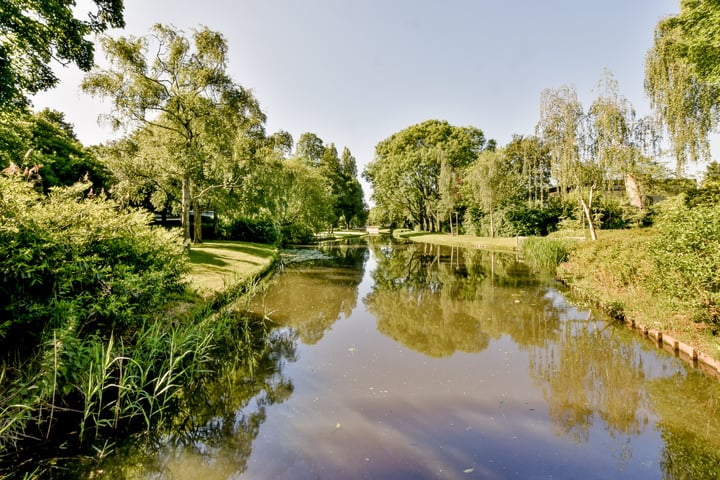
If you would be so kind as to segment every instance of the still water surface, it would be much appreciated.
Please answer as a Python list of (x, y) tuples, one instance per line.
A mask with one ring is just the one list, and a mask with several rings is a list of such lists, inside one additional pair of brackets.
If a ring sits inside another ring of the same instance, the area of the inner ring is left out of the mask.
[(625, 328), (607, 323), (590, 310), (573, 307), (553, 281), (536, 277), (512, 256), (423, 245), (398, 245), (372, 238), (370, 245), (346, 245), (321, 249), (329, 259), (287, 264), (255, 302), (253, 310), (273, 320), (278, 344), (273, 366), (259, 391), (252, 389), (232, 413), (208, 419), (192, 439), (170, 441), (156, 450), (151, 478), (200, 479), (435, 479), (539, 479), (578, 478), (595, 479), (720, 478), (720, 385)]

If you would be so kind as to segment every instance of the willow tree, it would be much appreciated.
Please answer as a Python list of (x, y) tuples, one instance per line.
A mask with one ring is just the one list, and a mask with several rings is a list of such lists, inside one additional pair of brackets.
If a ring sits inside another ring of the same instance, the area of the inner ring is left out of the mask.
[(181, 207), (185, 241), (190, 239), (190, 208), (194, 207), (196, 222), (195, 242), (200, 241), (200, 200), (215, 188), (228, 188), (241, 185), (235, 174), (237, 161), (234, 155), (235, 146), (254, 136), (262, 136), (265, 118), (251, 92), (234, 82), (227, 72), (227, 43), (223, 35), (205, 28), (193, 31), (191, 39), (186, 38), (183, 32), (157, 23), (149, 35), (140, 37), (102, 38), (102, 46), (111, 65), (106, 69), (96, 69), (86, 76), (82, 85), (84, 90), (92, 95), (111, 98), (113, 108), (109, 116), (114, 127), (132, 131), (139, 128), (147, 129), (154, 140), (153, 150), (157, 155), (156, 159), (181, 187)]
[(662, 19), (656, 27), (653, 46), (646, 55), (645, 90), (660, 121), (667, 130), (676, 161), (676, 173), (680, 177), (687, 162), (710, 159), (709, 135), (717, 124), (720, 81), (720, 60), (717, 45), (720, 40), (720, 30), (717, 26), (720, 19), (720, 8), (716, 2), (704, 2), (683, 0), (680, 14)]
[(547, 89), (542, 92), (540, 119), (536, 128), (539, 136), (550, 152), (552, 177), (555, 181), (560, 195), (564, 196), (570, 192), (576, 192), (590, 231), (591, 238), (596, 241), (597, 237), (592, 211), (594, 196), (602, 178), (601, 172), (593, 158), (586, 156), (587, 150), (584, 122), (585, 117), (574, 87), (563, 86), (557, 89)]
[(496, 234), (495, 219), (495, 212), (502, 202), (503, 198), (503, 185), (508, 179), (507, 170), (502, 167), (506, 164), (503, 150), (482, 151), (476, 161), (469, 167), (464, 179), (465, 189), (469, 190), (467, 201), (470, 205), (476, 204), (489, 219), (489, 236), (494, 238)]
[(523, 184), (528, 205), (542, 204), (547, 200), (550, 187), (550, 170), (551, 166), (548, 148), (544, 146), (537, 136), (529, 136), (515, 135), (505, 148), (505, 156), (510, 163), (520, 166), (521, 173), (520, 180)]
[(620, 94), (618, 84), (610, 72), (606, 71), (605, 75), (598, 85), (599, 94), (587, 112), (588, 128), (588, 151), (594, 157), (599, 169), (604, 173), (606, 182), (610, 185), (620, 179), (624, 182), (626, 191), (630, 204), (640, 209), (645, 207), (641, 181), (646, 178), (653, 167), (650, 157), (659, 151), (659, 139), (652, 121), (645, 118), (638, 119), (630, 102)]

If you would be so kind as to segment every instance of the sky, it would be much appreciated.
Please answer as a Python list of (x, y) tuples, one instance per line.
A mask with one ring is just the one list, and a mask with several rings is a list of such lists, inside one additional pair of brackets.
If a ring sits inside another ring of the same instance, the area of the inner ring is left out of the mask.
[[(229, 45), (229, 72), (236, 82), (253, 91), (267, 117), (266, 131), (288, 130), (296, 141), (303, 132), (313, 132), (327, 144), (334, 143), (340, 152), (346, 145), (357, 159), (359, 172), (374, 157), (374, 145), (396, 132), (429, 119), (447, 120), (452, 125), (477, 127), (501, 146), (507, 144), (514, 134), (532, 135), (539, 117), (542, 90), (572, 84), (586, 109), (597, 96), (597, 85), (608, 68), (619, 84), (619, 89), (641, 115), (649, 114), (649, 104), (643, 90), (645, 56), (652, 43), (654, 27), (661, 18), (679, 12), (679, 0), (150, 0), (125, 0), (126, 29), (109, 31), (110, 36), (146, 34), (154, 23), (170, 24), (188, 34), (201, 25), (223, 33)], [(34, 107), (59, 109), (74, 126), (80, 140), (87, 145), (97, 144), (119, 135), (98, 121), (99, 115), (110, 111), (110, 103), (89, 97), (78, 89), (83, 74), (75, 68), (56, 68), (61, 86), (33, 98)], [(78, 0), (78, 11), (89, 11), (90, 0)], [(98, 48), (95, 61), (103, 63), (103, 52)]]

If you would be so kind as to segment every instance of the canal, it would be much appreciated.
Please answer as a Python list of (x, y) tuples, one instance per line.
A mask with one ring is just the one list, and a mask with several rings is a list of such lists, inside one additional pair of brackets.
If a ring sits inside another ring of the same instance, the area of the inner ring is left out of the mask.
[(595, 479), (720, 478), (720, 384), (629, 330), (602, 317), (598, 312), (570, 304), (562, 287), (547, 277), (535, 275), (513, 255), (418, 244), (399, 244), (377, 236), (364, 243), (320, 247), (310, 254), (290, 257), (252, 304), (253, 315), (267, 318), (273, 330), (269, 338), (271, 366), (258, 365), (254, 380), (219, 385), (213, 401), (233, 406), (205, 417), (199, 413), (193, 434), (166, 438), (148, 451), (114, 460), (128, 478), (197, 479), (510, 479)]

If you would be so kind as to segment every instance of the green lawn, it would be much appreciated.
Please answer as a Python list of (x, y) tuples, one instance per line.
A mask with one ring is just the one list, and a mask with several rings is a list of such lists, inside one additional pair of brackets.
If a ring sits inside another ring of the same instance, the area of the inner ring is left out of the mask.
[(190, 271), (188, 275), (191, 285), (197, 289), (200, 294), (211, 294), (222, 290), (231, 285), (244, 282), (266, 271), (273, 263), (277, 255), (277, 249), (271, 245), (234, 241), (206, 241), (199, 245), (192, 245), (190, 252)]
[(515, 237), (510, 238), (498, 237), (493, 238), (468, 235), (451, 235), (447, 233), (435, 233), (404, 231), (396, 232), (395, 235), (400, 238), (408, 239), (416, 242), (429, 243), (450, 246), (457, 246), (461, 247), (499, 251), (515, 251), (519, 249), (519, 243), (523, 240)]

